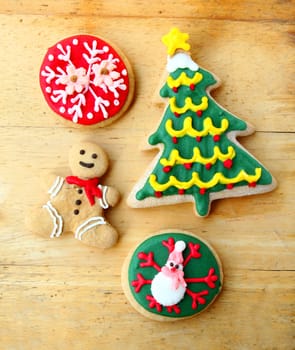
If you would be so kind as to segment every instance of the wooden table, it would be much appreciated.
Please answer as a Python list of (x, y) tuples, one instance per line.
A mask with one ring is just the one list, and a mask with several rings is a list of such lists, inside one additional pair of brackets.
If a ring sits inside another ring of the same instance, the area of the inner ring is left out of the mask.
[[(0, 126), (1, 147), (0, 174), (0, 335), (1, 349), (123, 349), (293, 349), (294, 322), (294, 168), (294, 74), (294, 1), (229, 1), (171, 1), (118, 0), (98, 1), (0, 0), (1, 91), (0, 96), (1, 117)], [(127, 207), (125, 197), (157, 152), (142, 152), (138, 146), (159, 121), (164, 109), (156, 104), (153, 97), (165, 66), (166, 51), (160, 40), (174, 25), (189, 33), (193, 57), (202, 66), (215, 73), (224, 83), (213, 95), (222, 105), (256, 127), (256, 134), (240, 139), (241, 143), (267, 167), (278, 180), (279, 187), (271, 193), (243, 198), (218, 200), (213, 204), (211, 215), (206, 219), (195, 217), (190, 204), (136, 210)], [(224, 291), (213, 306), (200, 316), (180, 323), (160, 323), (147, 320), (135, 311), (126, 300), (120, 285), (120, 269), (125, 256), (133, 246), (150, 234), (171, 227), (188, 230), (208, 240), (218, 252), (223, 262), (225, 277)], [(126, 115), (107, 128), (95, 131), (79, 130), (63, 125), (45, 103), (39, 87), (38, 76), (39, 67), (47, 48), (62, 38), (77, 33), (87, 33), (102, 36), (119, 45), (128, 56), (133, 66), (136, 78), (136, 95), (132, 107)], [(24, 218), (41, 198), (40, 173), (67, 168), (67, 155), (70, 145), (83, 138), (98, 141), (107, 151), (113, 163), (105, 182), (116, 186), (122, 194), (121, 203), (106, 216), (121, 231), (120, 243), (113, 249), (102, 251), (82, 245), (70, 235), (54, 240), (46, 240), (26, 232)]]

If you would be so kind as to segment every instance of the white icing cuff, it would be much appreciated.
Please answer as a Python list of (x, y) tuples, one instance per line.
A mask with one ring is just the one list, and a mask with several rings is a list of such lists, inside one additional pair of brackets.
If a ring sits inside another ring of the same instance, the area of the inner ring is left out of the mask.
[(98, 185), (98, 187), (102, 192), (102, 198), (99, 199), (99, 203), (102, 208), (105, 209), (109, 208), (109, 205), (107, 201), (106, 195), (108, 187), (106, 186)]
[(199, 66), (192, 60), (190, 55), (185, 53), (180, 52), (171, 57), (169, 56), (168, 55), (166, 68), (169, 73), (173, 72), (179, 68), (188, 68), (193, 71), (197, 71), (199, 70)]
[(52, 205), (50, 201), (49, 201), (42, 207), (48, 211), (52, 219), (53, 223), (53, 229), (50, 235), (50, 238), (58, 237), (61, 235), (63, 227), (63, 220), (62, 218), (57, 211)]
[(99, 225), (103, 225), (107, 223), (103, 217), (91, 217), (80, 225), (75, 231), (75, 238), (79, 240), (81, 240), (84, 233), (91, 229), (92, 228)]
[(58, 194), (62, 187), (64, 182), (64, 178), (59, 176), (55, 179), (55, 180), (52, 186), (48, 191), (49, 195), (50, 193), (50, 198), (53, 198)]

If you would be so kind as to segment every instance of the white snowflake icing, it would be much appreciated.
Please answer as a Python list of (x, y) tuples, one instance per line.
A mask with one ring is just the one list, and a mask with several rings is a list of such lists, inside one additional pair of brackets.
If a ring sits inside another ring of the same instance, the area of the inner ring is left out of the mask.
[[(86, 69), (82, 67), (76, 67), (71, 60), (72, 47), (69, 45), (63, 46), (60, 42), (56, 45), (60, 53), (55, 56), (49, 53), (48, 58), (49, 61), (59, 60), (67, 63), (65, 70), (58, 65), (54, 70), (47, 64), (41, 72), (41, 76), (45, 78), (46, 83), (49, 84), (53, 81), (60, 88), (56, 89), (47, 86), (45, 90), (47, 93), (51, 94), (50, 98), (55, 103), (61, 102), (63, 105), (70, 104), (69, 108), (60, 107), (59, 110), (62, 114), (66, 112), (72, 116), (72, 121), (76, 123), (83, 117), (83, 108), (86, 104), (85, 94), (89, 92), (94, 97), (93, 109), (96, 113), (100, 111), (106, 120), (109, 115), (107, 109), (111, 104), (111, 100), (98, 96), (94, 87), (99, 87), (106, 93), (111, 92), (114, 97), (112, 103), (117, 107), (120, 103), (118, 99), (120, 95), (119, 90), (125, 91), (127, 87), (122, 76), (127, 76), (127, 70), (123, 69), (121, 73), (117, 69), (118, 58), (114, 58), (113, 54), (109, 54), (107, 58), (102, 60), (99, 56), (108, 52), (110, 47), (106, 46), (99, 48), (97, 40), (93, 39), (91, 43), (83, 42), (85, 50), (82, 54), (83, 58), (88, 65)], [(75, 46), (79, 45), (79, 40), (75, 38), (71, 42)], [(94, 117), (93, 113), (88, 112), (86, 116), (89, 120)]]

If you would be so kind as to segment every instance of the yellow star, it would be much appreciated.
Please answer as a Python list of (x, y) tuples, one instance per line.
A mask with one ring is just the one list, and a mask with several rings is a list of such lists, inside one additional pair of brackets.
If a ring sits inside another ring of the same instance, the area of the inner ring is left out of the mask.
[(190, 51), (190, 45), (186, 42), (189, 38), (189, 34), (180, 32), (178, 28), (172, 28), (169, 33), (165, 35), (162, 37), (162, 41), (167, 47), (167, 51), (168, 55), (172, 56), (174, 54), (177, 49), (182, 49), (186, 51)]

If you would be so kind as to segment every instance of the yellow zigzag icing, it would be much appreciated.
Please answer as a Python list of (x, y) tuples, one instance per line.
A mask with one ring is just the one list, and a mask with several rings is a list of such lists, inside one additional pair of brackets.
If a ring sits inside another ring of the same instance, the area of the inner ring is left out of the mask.
[(203, 137), (208, 135), (209, 134), (214, 136), (215, 135), (219, 135), (223, 133), (228, 127), (229, 123), (227, 119), (222, 119), (220, 128), (214, 126), (210, 117), (208, 117), (204, 120), (203, 129), (202, 131), (197, 130), (192, 127), (192, 117), (188, 117), (184, 120), (183, 127), (181, 130), (175, 130), (173, 127), (173, 123), (171, 119), (168, 119), (165, 125), (166, 130), (169, 135), (173, 137), (182, 137), (186, 135), (193, 137)]
[(194, 112), (201, 110), (203, 111), (207, 109), (208, 107), (208, 98), (205, 96), (202, 97), (201, 101), (202, 101), (199, 105), (195, 105), (192, 101), (191, 97), (186, 97), (185, 99), (185, 103), (183, 107), (178, 107), (176, 104), (176, 99), (174, 95), (169, 101), (171, 111), (174, 113), (182, 114), (190, 110)]
[(198, 83), (203, 79), (203, 75), (201, 73), (197, 72), (195, 74), (193, 77), (194, 78), (189, 78), (184, 71), (183, 71), (177, 79), (173, 79), (169, 74), (169, 76), (167, 80), (167, 83), (170, 88), (177, 87), (181, 86), (179, 85), (184, 85), (189, 86), (192, 84), (196, 85)]
[(235, 156), (235, 152), (233, 147), (231, 146), (228, 147), (228, 152), (223, 154), (220, 150), (219, 146), (214, 146), (213, 152), (214, 150), (213, 156), (208, 158), (202, 156), (198, 147), (194, 147), (193, 150), (193, 154), (192, 158), (185, 158), (181, 157), (178, 150), (174, 149), (170, 154), (169, 159), (163, 158), (159, 162), (164, 166), (173, 166), (176, 164), (194, 163), (197, 162), (203, 164), (207, 164), (209, 163), (214, 164), (217, 160), (218, 159), (222, 161), (224, 161), (228, 159), (233, 159)]
[(234, 184), (242, 181), (246, 181), (249, 183), (253, 182), (257, 182), (261, 175), (261, 168), (255, 168), (255, 175), (251, 175), (247, 174), (244, 170), (241, 170), (237, 176), (233, 178), (228, 178), (224, 176), (221, 172), (215, 174), (210, 181), (206, 182), (200, 180), (199, 175), (196, 171), (192, 173), (192, 178), (188, 181), (184, 182), (180, 181), (174, 176), (170, 176), (168, 182), (161, 184), (157, 182), (157, 178), (155, 174), (150, 174), (149, 182), (153, 189), (156, 191), (162, 192), (172, 186), (176, 187), (178, 189), (183, 189), (185, 190), (190, 188), (195, 185), (200, 188), (204, 188), (206, 189), (211, 188), (218, 184), (218, 183), (223, 184)]

